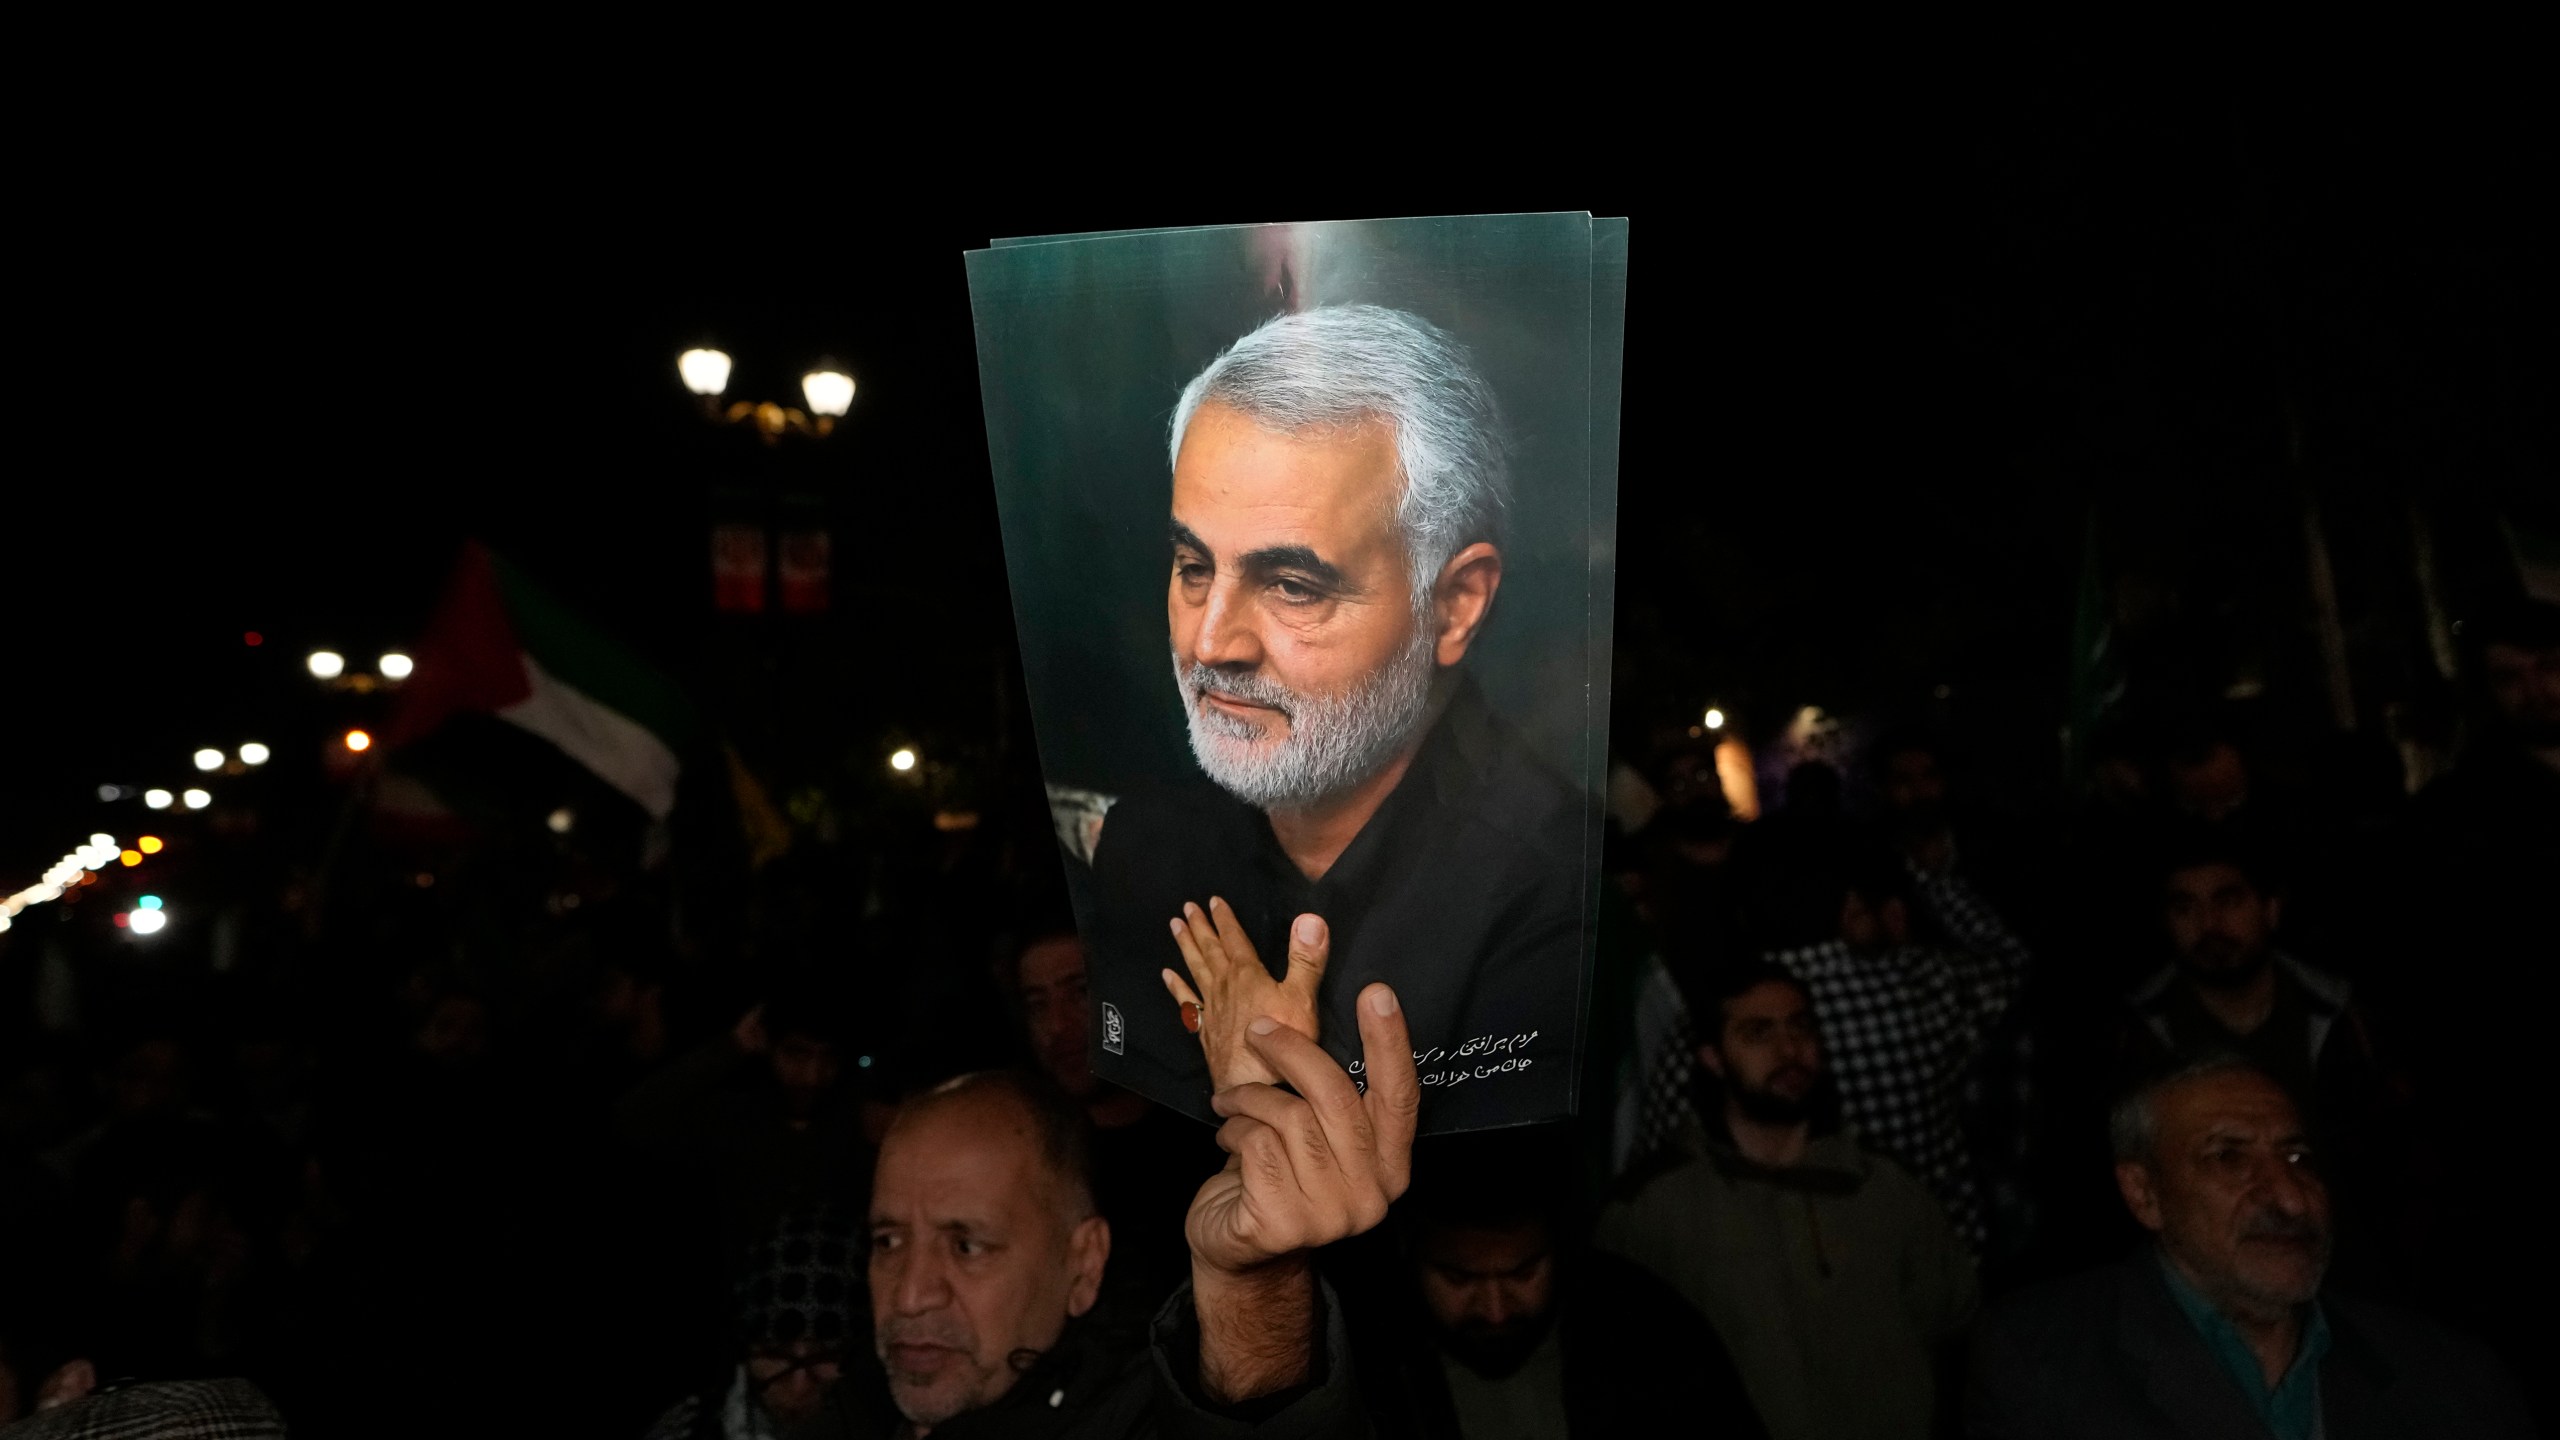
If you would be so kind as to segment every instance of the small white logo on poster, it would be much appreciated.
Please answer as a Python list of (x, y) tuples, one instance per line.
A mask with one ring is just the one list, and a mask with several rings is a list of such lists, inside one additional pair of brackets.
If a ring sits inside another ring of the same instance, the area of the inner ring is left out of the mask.
[(1103, 1047), (1109, 1054), (1120, 1055), (1124, 1053), (1125, 1023), (1121, 1014), (1114, 1005), (1104, 1002), (1101, 1007), (1104, 1029)]

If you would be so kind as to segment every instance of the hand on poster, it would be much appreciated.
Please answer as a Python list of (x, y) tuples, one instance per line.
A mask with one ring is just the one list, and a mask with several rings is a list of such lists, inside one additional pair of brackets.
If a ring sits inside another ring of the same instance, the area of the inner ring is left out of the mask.
[(1318, 1300), (1311, 1251), (1376, 1227), (1408, 1186), (1421, 1092), (1406, 1021), (1394, 990), (1382, 983), (1365, 987), (1356, 1006), (1370, 1083), (1363, 1093), (1339, 1064), (1312, 1040), (1266, 1017), (1246, 1027), (1246, 1044), (1295, 1094), (1261, 1082), (1219, 1089), (1212, 1106), (1225, 1119), (1216, 1138), (1231, 1158), (1199, 1191), (1185, 1220), (1201, 1339), (1200, 1380), (1213, 1399), (1230, 1404), (1301, 1384), (1312, 1364)]
[[(1213, 1125), (1220, 1090), (1278, 1079), (1242, 1029), (1265, 1017), (1314, 1040), (1358, 1083), (1363, 987), (1386, 982), (1422, 1054), (1422, 1129), (1433, 1134), (1554, 1119), (1573, 1112), (1599, 880), (1626, 225), (1560, 212), (1186, 229), (1010, 239), (968, 257), (991, 459), (1041, 761), (1090, 958), (1094, 1074)], [(1291, 933), (1308, 916), (1322, 917), (1318, 941), (1302, 946)], [(1172, 1004), (1147, 996), (1150, 969)]]
[(1169, 923), (1192, 983), (1169, 968), (1161, 972), (1165, 987), (1182, 1012), (1185, 1027), (1198, 1035), (1209, 1070), (1212, 1091), (1246, 1083), (1275, 1084), (1282, 1078), (1267, 1065), (1251, 1042), (1250, 1025), (1267, 1016), (1313, 1041), (1321, 1038), (1316, 998), (1329, 954), (1330, 932), (1321, 916), (1300, 914), (1291, 927), (1285, 978), (1274, 982), (1235, 914), (1222, 898), (1212, 895), (1207, 910), (1186, 901), (1183, 916)]

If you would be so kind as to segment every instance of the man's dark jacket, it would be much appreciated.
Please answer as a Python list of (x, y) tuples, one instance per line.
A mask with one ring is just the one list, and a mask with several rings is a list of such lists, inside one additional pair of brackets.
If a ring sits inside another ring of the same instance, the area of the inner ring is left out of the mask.
[[(2174, 1300), (2155, 1254), (2148, 1245), (2120, 1264), (2019, 1293), (1987, 1314), (1976, 1332), (1965, 1412), (1966, 1435), (1982, 1440), (2265, 1440), (2270, 1431)], [(2528, 1440), (2535, 1432), (2513, 1383), (2486, 1350), (2411, 1312), (2328, 1293), (2321, 1298), (2333, 1339), (2319, 1376), (2325, 1440)]]
[[(1259, 1440), (1311, 1440), (1369, 1436), (1371, 1431), (1356, 1402), (1349, 1347), (1340, 1305), (1327, 1288), (1322, 1302), (1327, 1313), (1316, 1375), (1310, 1385), (1226, 1412), (1202, 1403), (1197, 1380), (1198, 1333), (1191, 1288), (1185, 1283), (1157, 1314), (1144, 1349), (1117, 1345), (1106, 1330), (1085, 1320), (1071, 1321), (1055, 1347), (1039, 1357), (997, 1403), (932, 1426), (934, 1440)], [(848, 1366), (817, 1418), (792, 1432), (790, 1440), (888, 1440), (908, 1433), (877, 1361), (866, 1357)]]
[[(1555, 1440), (1601, 1440), (1677, 1433), (1709, 1440), (1763, 1440), (1767, 1433), (1713, 1327), (1665, 1283), (1626, 1259), (1596, 1251), (1579, 1255), (1564, 1274), (1557, 1317), (1568, 1434)], [(1380, 1433), (1423, 1440), (1463, 1440), (1445, 1374), (1420, 1315), (1410, 1313), (1405, 1324), (1365, 1326), (1354, 1337), (1362, 1393)]]
[(1275, 839), (1266, 816), (1198, 776), (1176, 789), (1128, 796), (1109, 810), (1094, 857), (1093, 914), (1088, 917), (1096, 1073), (1214, 1125), (1199, 1041), (1184, 1029), (1159, 973), (1183, 965), (1167, 927), (1187, 901), (1204, 906), (1216, 895), (1233, 908), (1274, 977), (1285, 973), (1288, 928), (1300, 912), (1322, 915), (1331, 930), (1330, 957), (1320, 996), (1321, 1043), (1348, 1069), (1363, 1058), (1354, 1002), (1363, 986), (1382, 979), (1395, 987), (1420, 1059), (1423, 1134), (1560, 1117), (1570, 1111), (1587, 897), (1586, 811), (1579, 791), (1544, 764), (1463, 680), (1395, 789), (1320, 880), (1307, 881)]

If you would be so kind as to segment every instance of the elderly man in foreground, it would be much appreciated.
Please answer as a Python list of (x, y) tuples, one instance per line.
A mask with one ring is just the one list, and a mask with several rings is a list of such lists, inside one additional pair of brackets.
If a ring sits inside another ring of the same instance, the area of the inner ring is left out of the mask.
[(1227, 1166), (1201, 1186), (1186, 1219), (1192, 1278), (1157, 1314), (1145, 1351), (1121, 1351), (1086, 1323), (1111, 1252), (1109, 1225), (1094, 1210), (1082, 1116), (1034, 1083), (997, 1073), (962, 1077), (908, 1104), (883, 1141), (872, 1200), (870, 1281), (879, 1365), (845, 1375), (803, 1437), (965, 1437), (1322, 1436), (1367, 1434), (1354, 1400), (1341, 1315), (1311, 1266), (1315, 1249), (1375, 1227), (1406, 1187), (1420, 1091), (1405, 1023), (1393, 991), (1372, 984), (1357, 1004), (1369, 1080), (1365, 1095), (1315, 1041), (1267, 1019), (1247, 1027), (1256, 1056), (1297, 1093), (1259, 1082), (1230, 1085), (1215, 1093)]
[(2331, 1239), (2329, 1198), (2294, 1102), (2279, 1082), (2242, 1060), (2216, 1057), (2187, 1065), (2133, 1090), (2111, 1117), (2119, 1192), (2154, 1241), (2117, 1266), (2018, 1295), (1985, 1318), (1976, 1338), (1965, 1428), (1972, 1437), (2085, 1437), (2089, 1440), (2222, 1437), (2520, 1440), (2535, 1433), (2512, 1383), (2485, 1351), (2418, 1315), (2325, 1290)]

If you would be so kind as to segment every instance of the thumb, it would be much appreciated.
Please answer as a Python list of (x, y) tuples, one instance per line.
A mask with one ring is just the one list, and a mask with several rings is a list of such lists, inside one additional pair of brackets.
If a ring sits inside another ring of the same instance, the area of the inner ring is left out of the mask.
[(1292, 925), (1287, 953), (1287, 969), (1284, 987), (1301, 992), (1311, 1000), (1329, 961), (1330, 933), (1326, 922), (1318, 915), (1309, 913), (1298, 916)]

